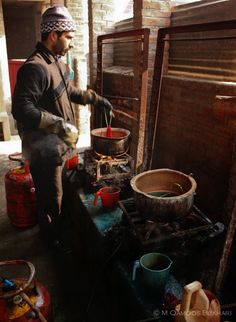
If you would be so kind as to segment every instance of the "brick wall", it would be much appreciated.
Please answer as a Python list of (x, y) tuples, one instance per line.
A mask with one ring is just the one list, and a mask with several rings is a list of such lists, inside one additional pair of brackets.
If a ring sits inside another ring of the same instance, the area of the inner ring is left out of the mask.
[[(70, 51), (71, 53), (71, 61), (72, 67), (75, 73), (74, 84), (75, 85), (83, 89), (87, 89), (89, 71), (88, 70), (88, 22), (88, 12), (87, 1), (79, 0), (67, 0), (66, 4), (68, 9), (76, 22), (77, 28), (75, 33), (75, 37), (73, 43), (74, 48)], [(79, 106), (81, 107), (75, 109), (76, 113), (76, 120), (77, 126), (81, 135), (88, 131), (89, 131), (88, 124), (89, 126), (89, 116), (88, 107)], [(88, 111), (86, 119), (83, 118), (84, 110)]]
[[(89, 41), (90, 63), (90, 85), (94, 88), (96, 77), (97, 53), (97, 36), (108, 33), (113, 33), (115, 28), (114, 23), (115, 5), (115, 0), (108, 0), (104, 1), (98, 0), (88, 0), (89, 8)], [(112, 53), (112, 49), (109, 45), (104, 48), (104, 55), (103, 59), (105, 66), (110, 66), (113, 62)]]
[[(79, 76), (78, 84), (82, 88), (86, 88), (87, 84), (87, 76), (88, 72), (87, 67), (88, 61), (88, 15), (87, 10), (88, 10), (86, 1), (81, 0), (67, 0), (67, 7), (76, 22), (77, 28), (75, 33), (75, 37), (73, 43), (74, 48), (71, 51), (72, 62), (75, 58), (77, 61), (76, 71)], [(75, 68), (75, 66), (72, 67)]]
[[(156, 49), (156, 42), (158, 30), (162, 27), (166, 27), (170, 25), (170, 18), (171, 12), (170, 5), (171, 1), (167, 0), (154, 0), (150, 1), (146, 0), (138, 0), (134, 2), (134, 27), (139, 28), (146, 27), (150, 29), (149, 48), (148, 71), (148, 81), (147, 110), (146, 123), (145, 150), (145, 157), (143, 165), (143, 169), (147, 168), (148, 164), (148, 160), (151, 152), (151, 145), (152, 139), (154, 130), (155, 116), (155, 107), (150, 106), (153, 72)], [(168, 60), (168, 56), (166, 54), (166, 61)], [(168, 50), (168, 48), (165, 49)]]
[[(105, 34), (114, 32), (114, 26), (115, 0), (108, 0), (104, 1), (100, 0), (88, 0), (88, 9), (89, 31), (89, 79), (88, 83), (91, 88), (96, 89), (97, 63), (97, 36)], [(105, 47), (103, 57), (104, 67), (112, 66), (113, 62), (113, 49), (110, 45)], [(94, 114), (92, 110), (91, 117), (91, 127), (94, 127)]]

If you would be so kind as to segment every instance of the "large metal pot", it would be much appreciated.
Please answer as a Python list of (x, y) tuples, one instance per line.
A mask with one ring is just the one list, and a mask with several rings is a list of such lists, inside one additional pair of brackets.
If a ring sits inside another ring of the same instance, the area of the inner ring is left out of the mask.
[(112, 128), (112, 137), (107, 137), (107, 128), (96, 128), (98, 129), (93, 129), (91, 132), (91, 136), (92, 146), (95, 152), (102, 155), (109, 156), (116, 156), (121, 155), (127, 152), (129, 147), (130, 135), (130, 131), (120, 128)]
[(196, 182), (192, 177), (181, 172), (169, 169), (155, 169), (157, 170), (152, 170), (141, 173), (131, 179), (131, 186), (134, 192), (134, 197), (137, 208), (144, 216), (159, 221), (168, 221), (184, 215), (188, 214), (193, 205), (195, 191), (197, 186)]

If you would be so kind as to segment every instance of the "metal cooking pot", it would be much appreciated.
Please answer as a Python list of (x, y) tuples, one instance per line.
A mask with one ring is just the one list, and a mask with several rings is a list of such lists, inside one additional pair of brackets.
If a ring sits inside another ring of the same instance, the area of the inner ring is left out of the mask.
[(134, 192), (134, 197), (137, 209), (146, 217), (159, 221), (168, 221), (177, 217), (180, 217), (188, 214), (193, 205), (194, 197), (197, 185), (195, 180), (190, 176), (178, 171), (163, 168), (165, 169), (157, 169), (144, 172), (137, 175), (131, 179), (131, 186)]
[(107, 137), (107, 128), (96, 128), (98, 129), (93, 129), (91, 132), (91, 136), (92, 146), (95, 152), (102, 155), (109, 156), (118, 156), (123, 154), (127, 152), (129, 148), (130, 138), (130, 131), (125, 129), (119, 128), (112, 128), (112, 137)]

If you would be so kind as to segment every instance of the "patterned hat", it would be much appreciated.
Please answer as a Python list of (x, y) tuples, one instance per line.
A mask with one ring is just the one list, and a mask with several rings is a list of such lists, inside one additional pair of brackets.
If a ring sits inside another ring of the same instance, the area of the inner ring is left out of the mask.
[(42, 16), (41, 27), (40, 29), (41, 33), (47, 33), (53, 31), (74, 31), (76, 30), (76, 26), (74, 21), (67, 8), (63, 6), (59, 5), (55, 5), (51, 7), (50, 7), (44, 12)]

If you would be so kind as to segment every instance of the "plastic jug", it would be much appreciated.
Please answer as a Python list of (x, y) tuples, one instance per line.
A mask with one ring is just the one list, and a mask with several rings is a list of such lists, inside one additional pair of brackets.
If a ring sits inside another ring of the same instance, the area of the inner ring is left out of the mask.
[(212, 293), (208, 291), (204, 291), (200, 282), (199, 281), (195, 281), (185, 286), (181, 303), (175, 309), (175, 322), (220, 322), (220, 303)]

